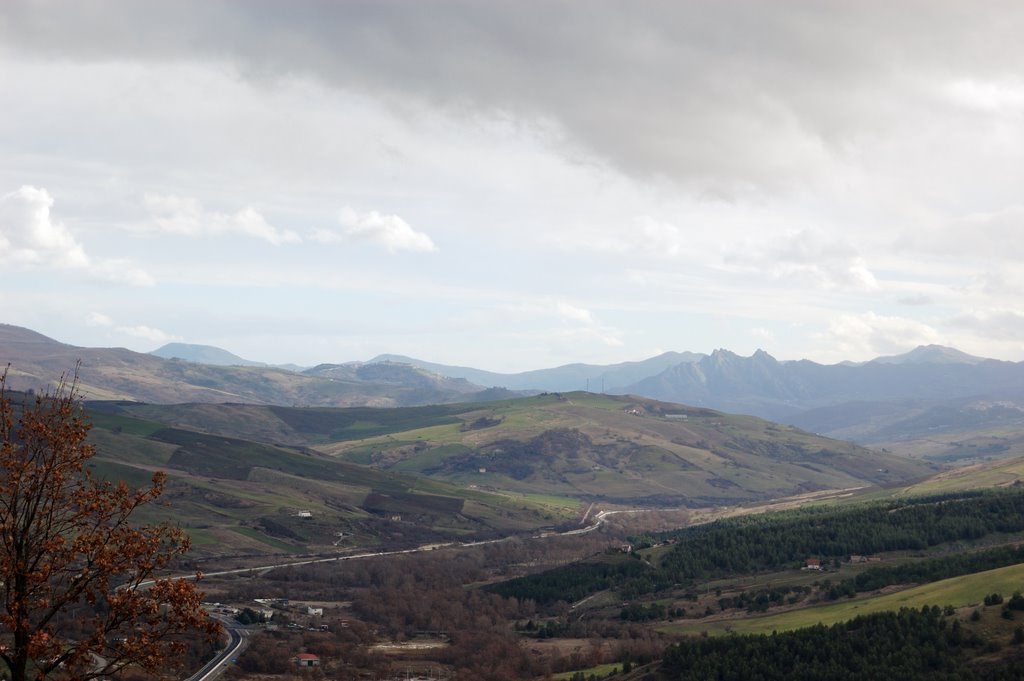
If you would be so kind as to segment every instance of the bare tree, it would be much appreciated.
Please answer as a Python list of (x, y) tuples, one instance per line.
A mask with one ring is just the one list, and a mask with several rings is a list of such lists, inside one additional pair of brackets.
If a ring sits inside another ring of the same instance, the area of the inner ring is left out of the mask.
[(138, 490), (94, 478), (86, 467), (95, 450), (86, 440), (89, 429), (76, 393), (77, 377), (35, 397), (26, 396), (17, 401), (6, 388), (7, 370), (0, 374), (0, 658), (6, 664), (11, 680), (41, 679), (52, 673), (74, 681), (107, 675), (133, 666), (149, 672), (159, 672), (186, 647), (181, 635), (193, 631), (213, 640), (221, 629), (201, 608), (201, 594), (192, 580), (154, 577), (189, 547), (188, 537), (181, 529), (165, 525), (137, 526), (130, 521), (135, 510), (160, 496), (167, 475), (154, 473), (151, 486)]

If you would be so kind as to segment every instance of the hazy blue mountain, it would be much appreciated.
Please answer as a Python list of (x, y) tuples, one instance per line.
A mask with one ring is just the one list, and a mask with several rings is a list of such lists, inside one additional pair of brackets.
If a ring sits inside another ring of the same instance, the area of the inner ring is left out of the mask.
[(576, 363), (553, 368), (514, 373), (498, 373), (468, 367), (445, 365), (398, 355), (379, 355), (367, 363), (393, 362), (413, 365), (441, 375), (457, 378), (463, 378), (478, 385), (502, 387), (512, 390), (568, 391), (577, 390), (618, 393), (623, 392), (623, 388), (647, 377), (655, 375), (673, 366), (698, 361), (706, 355), (690, 352), (668, 352), (645, 360), (606, 365), (595, 365)]
[(762, 350), (749, 357), (742, 357), (726, 350), (718, 350), (697, 362), (680, 364), (626, 387), (627, 392), (659, 399), (785, 420), (800, 412), (852, 402), (884, 402), (919, 399), (949, 399), (995, 394), (1015, 389), (1024, 384), (1024, 364), (976, 358), (948, 348), (928, 345), (896, 358), (887, 358), (855, 365), (847, 364), (822, 365), (807, 360), (779, 362)]
[(437, 376), (409, 366), (371, 366), (346, 370), (304, 374), (266, 366), (215, 365), (175, 358), (167, 359), (148, 353), (140, 353), (122, 348), (87, 348), (68, 345), (21, 327), (0, 324), (0, 367), (11, 365), (7, 387), (20, 390), (39, 389), (54, 385), (78, 365), (78, 390), (89, 399), (132, 400), (156, 403), (236, 403), (330, 407), (369, 406), (386, 407), (498, 399), (513, 396), (507, 391), (485, 389), (462, 380)]
[(887, 364), (978, 364), (986, 361), (984, 358), (973, 356), (953, 348), (933, 344), (925, 346), (919, 346), (909, 352), (900, 355), (879, 357), (870, 361), (874, 363)]
[(791, 423), (803, 429), (836, 438), (870, 444), (919, 439), (933, 440), (945, 434), (956, 433), (959, 440), (965, 443), (972, 441), (971, 433), (980, 434), (990, 448), (992, 444), (1011, 443), (1007, 438), (1017, 433), (1024, 433), (1024, 388), (1017, 390), (1005, 389), (986, 396), (940, 399), (917, 399), (867, 402), (849, 402), (810, 410), (791, 416)]
[(180, 359), (205, 364), (220, 366), (268, 366), (267, 364), (244, 359), (226, 350), (214, 346), (173, 342), (147, 353), (165, 359)]

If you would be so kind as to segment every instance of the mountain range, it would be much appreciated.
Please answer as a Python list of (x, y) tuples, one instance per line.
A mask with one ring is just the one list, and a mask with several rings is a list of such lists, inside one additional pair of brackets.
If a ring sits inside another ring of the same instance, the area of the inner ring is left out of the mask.
[(1024, 363), (979, 358), (948, 347), (932, 345), (866, 362), (825, 365), (806, 360), (778, 361), (762, 349), (745, 358), (722, 348), (709, 354), (671, 351), (645, 360), (608, 365), (575, 364), (510, 374), (435, 363), (399, 355), (380, 355), (368, 361), (323, 364), (307, 369), (265, 366), (211, 346), (172, 344), (147, 354), (121, 349), (85, 348), (67, 345), (24, 328), (0, 324), (0, 362), (11, 365), (9, 383), (14, 387), (34, 388), (53, 383), (80, 360), (79, 386), (89, 398), (160, 402), (227, 402), (311, 406), (397, 406), (499, 399), (519, 394), (581, 390), (633, 395), (783, 421), (814, 432), (871, 443), (950, 432), (1024, 426)]
[[(437, 375), (408, 364), (374, 363), (352, 363), (338, 367), (326, 365), (301, 372), (266, 366), (223, 366), (135, 352), (121, 348), (87, 348), (65, 344), (25, 328), (0, 324), (0, 366), (8, 366), (7, 386), (14, 389), (36, 390), (55, 385), (63, 377), (77, 373), (77, 388), (84, 398), (102, 400), (125, 400), (162, 403), (240, 403), (308, 406), (395, 406), (485, 400), (511, 396), (510, 391), (484, 389), (465, 380)], [(226, 354), (214, 352), (214, 357), (223, 358)]]

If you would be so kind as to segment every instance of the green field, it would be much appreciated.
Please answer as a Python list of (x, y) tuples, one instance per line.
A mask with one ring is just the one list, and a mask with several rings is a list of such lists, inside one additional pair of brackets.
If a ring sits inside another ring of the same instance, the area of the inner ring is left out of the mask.
[(849, 620), (859, 615), (885, 611), (896, 611), (903, 607), (919, 608), (924, 605), (951, 605), (957, 609), (979, 607), (987, 594), (998, 593), (1008, 596), (1017, 591), (1024, 591), (1024, 564), (1022, 564), (926, 584), (889, 594), (842, 601), (820, 606), (764, 615), (719, 619), (683, 621), (658, 628), (667, 633), (701, 634), (706, 631), (710, 634), (736, 633), (741, 634), (768, 634), (774, 631), (786, 631), (821, 624), (828, 625)]
[(582, 672), (587, 677), (593, 675), (599, 678), (611, 675), (614, 672), (618, 672), (622, 667), (621, 663), (607, 663), (592, 667), (555, 674), (551, 677), (557, 680), (564, 681), (571, 678), (575, 674)]

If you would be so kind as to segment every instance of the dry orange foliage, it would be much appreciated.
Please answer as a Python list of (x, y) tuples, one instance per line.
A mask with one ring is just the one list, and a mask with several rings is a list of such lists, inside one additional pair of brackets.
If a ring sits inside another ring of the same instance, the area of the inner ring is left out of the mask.
[(77, 377), (41, 394), (16, 401), (6, 387), (6, 370), (0, 376), (0, 655), (12, 681), (53, 676), (74, 681), (100, 677), (131, 667), (160, 673), (184, 650), (183, 634), (196, 631), (212, 639), (220, 635), (220, 625), (201, 609), (201, 595), (192, 579), (156, 577), (177, 557), (189, 549), (188, 537), (181, 529), (167, 524), (139, 526), (130, 521), (135, 510), (160, 496), (167, 475), (154, 473), (151, 486), (141, 489), (94, 478), (86, 466), (95, 450), (86, 440), (90, 426), (84, 418), (76, 390)]

